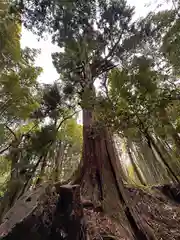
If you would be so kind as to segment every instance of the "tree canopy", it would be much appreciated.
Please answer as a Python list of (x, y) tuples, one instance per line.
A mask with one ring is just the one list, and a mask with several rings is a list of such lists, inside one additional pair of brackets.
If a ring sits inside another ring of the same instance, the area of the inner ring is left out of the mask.
[[(0, 112), (1, 116), (0, 127), (0, 177), (2, 201), (0, 205), (0, 221), (5, 214), (27, 190), (32, 189), (47, 181), (54, 184), (65, 181), (80, 184), (82, 197), (90, 197), (94, 205), (100, 205), (105, 212), (119, 220), (120, 212), (129, 223), (129, 228), (133, 236), (138, 235), (142, 240), (154, 239), (153, 234), (147, 233), (147, 228), (138, 219), (136, 209), (129, 204), (129, 198), (125, 190), (125, 184), (144, 186), (172, 183), (179, 183), (180, 169), (180, 114), (179, 47), (179, 1), (173, 1), (173, 8), (149, 13), (146, 17), (138, 19), (133, 18), (136, 10), (124, 0), (78, 0), (74, 1), (42, 0), (14, 0), (0, 3)], [(51, 36), (52, 43), (57, 45), (61, 51), (52, 54), (52, 61), (59, 75), (59, 79), (49, 84), (39, 84), (38, 79), (43, 69), (35, 65), (36, 58), (39, 53), (39, 49), (21, 48), (20, 43), (22, 25), (41, 38), (45, 35)], [(82, 111), (82, 126), (76, 122)], [(115, 205), (112, 204), (111, 198), (115, 199)], [(99, 88), (94, 87), (98, 80)]]

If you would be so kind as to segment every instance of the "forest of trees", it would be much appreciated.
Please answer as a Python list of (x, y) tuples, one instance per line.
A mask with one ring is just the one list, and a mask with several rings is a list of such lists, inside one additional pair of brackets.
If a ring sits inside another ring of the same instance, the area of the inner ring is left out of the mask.
[[(0, 131), (0, 223), (4, 223), (5, 216), (14, 205), (28, 192), (32, 192), (40, 186), (47, 184), (62, 186), (67, 183), (71, 186), (80, 186), (81, 198), (90, 201), (94, 208), (100, 208), (103, 213), (117, 222), (125, 222), (130, 238), (106, 238), (101, 236), (93, 239), (138, 239), (146, 240), (165, 239), (157, 237), (149, 226), (141, 221), (137, 211), (131, 202), (126, 187), (130, 186), (136, 188), (146, 189), (158, 186), (178, 185), (180, 178), (180, 62), (180, 0), (169, 1), (170, 8), (166, 10), (157, 10), (139, 19), (134, 18), (136, 9), (123, 0), (5, 0), (0, 2), (0, 110), (1, 114)], [(59, 47), (60, 51), (52, 54), (53, 64), (60, 78), (50, 84), (39, 83), (38, 78), (44, 69), (35, 65), (36, 57), (40, 54), (38, 49), (22, 48), (20, 42), (23, 26), (39, 38), (43, 38), (48, 35), (52, 37), (52, 43)], [(77, 120), (82, 111), (82, 126)], [(61, 238), (64, 239), (89, 239), (82, 236), (78, 238)], [(95, 81), (99, 83), (99, 88), (94, 87)], [(180, 235), (173, 238), (179, 240)], [(46, 239), (38, 237), (34, 240)], [(62, 239), (52, 237), (47, 239)]]

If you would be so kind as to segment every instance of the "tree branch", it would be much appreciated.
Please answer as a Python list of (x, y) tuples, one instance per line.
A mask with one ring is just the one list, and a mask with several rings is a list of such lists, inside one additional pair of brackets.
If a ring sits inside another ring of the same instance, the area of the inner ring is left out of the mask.
[(76, 114), (80, 112), (78, 111), (76, 112), (75, 112), (72, 114), (64, 118), (59, 124), (56, 130), (58, 131), (59, 129), (65, 121), (71, 118)]
[(124, 27), (120, 34), (117, 41), (116, 42), (108, 54), (105, 58), (104, 60), (108, 60), (108, 58), (112, 56), (116, 50), (121, 39), (125, 29)]
[(10, 148), (10, 145), (5, 148), (1, 150), (0, 151), (0, 156), (2, 154)]
[(13, 129), (9, 128), (6, 124), (5, 126), (11, 133), (15, 138), (17, 141), (18, 139), (16, 135), (12, 130)]

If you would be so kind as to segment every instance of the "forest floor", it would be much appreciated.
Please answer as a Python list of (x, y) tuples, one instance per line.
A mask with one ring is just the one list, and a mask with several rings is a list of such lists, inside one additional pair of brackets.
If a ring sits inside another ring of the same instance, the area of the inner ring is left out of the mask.
[[(133, 203), (136, 209), (136, 210), (143, 222), (146, 222), (153, 230), (158, 240), (180, 240), (180, 204), (179, 200), (180, 192), (180, 188), (177, 186), (170, 186), (168, 185), (163, 187), (163, 194), (162, 191), (162, 187), (153, 187), (152, 189), (146, 190), (135, 188), (127, 188), (128, 193), (131, 198), (135, 202)], [(171, 194), (170, 191), (168, 191), (171, 190)]]
[[(170, 195), (169, 190), (162, 194), (162, 187), (144, 188), (126, 187), (126, 190), (131, 199), (131, 204), (135, 207), (136, 211), (139, 215), (141, 220), (150, 226), (154, 232), (157, 239), (160, 240), (180, 240), (180, 203), (178, 203), (178, 198), (180, 195), (180, 191), (179, 187), (172, 186), (175, 191), (175, 195), (176, 201), (173, 199), (173, 195)], [(115, 236), (115, 238), (108, 238), (111, 239), (129, 240), (122, 226), (121, 226), (110, 219), (100, 214), (98, 214), (92, 211), (86, 210), (85, 212), (91, 232), (90, 236), (93, 235), (93, 239), (103, 239), (97, 235)], [(168, 190), (170, 189), (169, 185), (168, 186)], [(93, 230), (96, 229), (96, 232)]]
[[(142, 222), (148, 224), (154, 232), (157, 240), (180, 240), (180, 190), (179, 186), (168, 185), (149, 188), (142, 188), (131, 186), (126, 187), (126, 191), (130, 198), (130, 204), (134, 207)], [(0, 239), (4, 234), (7, 236), (10, 229), (17, 228), (15, 222), (24, 223), (23, 233), (21, 229), (21, 235), (18, 239), (23, 239), (26, 235), (26, 240), (35, 239), (50, 239), (45, 237), (49, 235), (49, 230), (52, 224), (53, 215), (56, 208), (57, 198), (57, 194), (47, 192), (47, 191), (37, 189), (37, 192), (34, 193), (34, 197), (29, 202), (29, 195), (25, 195), (9, 212), (6, 217), (5, 223), (0, 226)], [(131, 240), (127, 235), (127, 231), (123, 227), (123, 226), (105, 215), (101, 212), (95, 211), (92, 209), (84, 208), (84, 213), (90, 239), (97, 240), (108, 239)], [(40, 238), (30, 234), (31, 230), (29, 229), (36, 229)], [(41, 195), (39, 204), (35, 204), (40, 195)], [(14, 238), (5, 238), (4, 239), (16, 239)], [(16, 234), (17, 230), (13, 232)], [(25, 199), (26, 199), (26, 203), (24, 204)], [(24, 219), (28, 219), (25, 222)], [(32, 218), (27, 217), (28, 215)]]

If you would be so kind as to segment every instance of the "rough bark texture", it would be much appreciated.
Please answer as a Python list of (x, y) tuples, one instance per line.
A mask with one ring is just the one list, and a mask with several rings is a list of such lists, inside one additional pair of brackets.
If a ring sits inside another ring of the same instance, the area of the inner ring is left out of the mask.
[(87, 238), (86, 229), (86, 225), (84, 221), (83, 213), (83, 209), (80, 198), (80, 186), (76, 185), (73, 186), (67, 185), (60, 188), (60, 196), (61, 196), (58, 200), (56, 209), (53, 223), (52, 224), (52, 228), (50, 236), (49, 240), (50, 239), (57, 239), (76, 240), (86, 240)]
[(85, 240), (87, 236), (86, 233), (86, 228), (83, 216), (83, 210), (82, 206), (80, 202), (80, 186), (64, 186), (60, 187), (60, 193), (59, 197), (52, 189), (52, 186), (48, 185), (44, 185), (35, 190), (36, 191), (26, 193), (21, 199), (19, 199), (12, 209), (8, 212), (6, 216), (4, 217), (3, 222), (0, 227), (0, 238), (6, 240), (12, 240), (16, 239), (21, 240), (51, 240), (61, 239), (70, 240)]
[(132, 146), (132, 144), (128, 139), (127, 141), (127, 150), (129, 157), (130, 160), (135, 173), (137, 177), (141, 184), (145, 186), (146, 184), (146, 183), (142, 175), (141, 174), (140, 170), (138, 169), (137, 164), (136, 164), (134, 159), (133, 158), (131, 150)]
[(9, 183), (8, 184), (7, 189), (8, 189), (5, 194), (1, 200), (0, 205), (0, 224), (1, 222), (3, 217), (9, 210), (14, 204), (19, 197), (23, 188), (24, 183), (22, 179), (19, 176), (19, 180), (18, 178), (14, 179), (10, 179)]
[[(121, 218), (122, 216), (119, 210), (122, 208), (120, 203), (119, 198), (116, 187), (116, 183), (112, 172), (109, 160), (110, 157), (107, 149), (107, 145), (105, 133), (101, 130), (98, 132), (93, 133), (93, 128), (90, 127), (92, 117), (91, 112), (84, 110), (84, 123), (83, 136), (84, 140), (83, 153), (83, 175), (81, 181), (81, 191), (83, 196), (89, 199), (97, 205), (102, 204), (104, 210), (113, 216), (117, 218)], [(109, 205), (110, 201), (112, 203)]]
[[(3, 198), (0, 203), (0, 224), (1, 222), (3, 217), (14, 204), (16, 201), (20, 196), (27, 178), (26, 168), (25, 170), (24, 167), (22, 167), (24, 163), (20, 156), (21, 156), (21, 151), (19, 147), (19, 146), (21, 142), (21, 137), (19, 138), (18, 139), (15, 135), (15, 139), (13, 140), (9, 149), (9, 157), (11, 160), (11, 171), (10, 178), (7, 184), (7, 190)], [(8, 128), (10, 131), (12, 130)]]
[(64, 146), (63, 142), (60, 142), (59, 147), (59, 151), (58, 149), (57, 154), (55, 158), (55, 165), (54, 180), (56, 182), (58, 182), (60, 178), (61, 171), (63, 160)]
[(176, 175), (175, 173), (169, 164), (164, 157), (159, 149), (159, 148), (154, 141), (154, 140), (148, 132), (146, 130), (146, 136), (149, 146), (151, 146), (152, 145), (157, 153), (161, 159), (163, 163), (166, 167), (169, 172), (174, 180), (176, 183), (176, 181), (179, 182), (179, 180)]
[(124, 228), (126, 228), (128, 234), (132, 239), (151, 240), (156, 239), (153, 233), (150, 228), (141, 222), (133, 207), (131, 207), (131, 203), (128, 198), (127, 194), (125, 193), (123, 184), (121, 176), (121, 171), (120, 162), (117, 160), (113, 143), (112, 138), (109, 133), (106, 129), (94, 130), (92, 126), (92, 112), (84, 109), (83, 114), (83, 121), (84, 125), (83, 134), (84, 139), (83, 154), (83, 175), (81, 181), (81, 187), (82, 195), (89, 199), (96, 204), (102, 206), (103, 210), (113, 217), (124, 223)]

